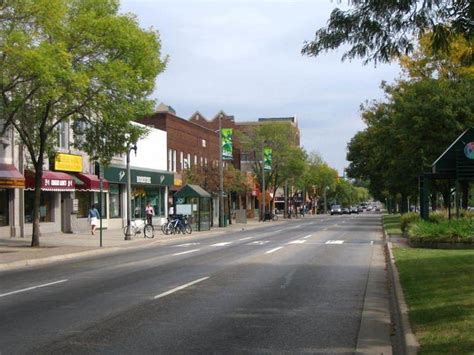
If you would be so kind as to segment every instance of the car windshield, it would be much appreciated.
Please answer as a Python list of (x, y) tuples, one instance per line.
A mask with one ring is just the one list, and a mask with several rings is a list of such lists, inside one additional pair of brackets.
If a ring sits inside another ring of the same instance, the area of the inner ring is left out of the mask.
[(333, 205), (333, 207), (331, 208), (335, 209), (339, 209), (342, 207), (339, 205)]

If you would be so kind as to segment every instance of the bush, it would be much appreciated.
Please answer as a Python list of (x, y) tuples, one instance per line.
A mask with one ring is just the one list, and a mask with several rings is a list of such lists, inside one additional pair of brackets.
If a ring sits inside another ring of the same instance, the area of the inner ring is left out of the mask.
[(446, 242), (474, 242), (474, 221), (465, 219), (459, 219), (457, 220), (452, 220), (440, 221), (436, 223), (421, 220), (412, 224), (411, 225), (408, 232), (410, 239), (415, 240), (422, 241), (424, 240)]
[(438, 210), (429, 214), (429, 221), (433, 223), (441, 223), (441, 222), (449, 220), (449, 214), (447, 210)]
[(408, 230), (410, 224), (411, 224), (420, 220), (420, 216), (419, 213), (415, 212), (410, 212), (402, 215), (401, 214), (400, 221), (400, 227), (403, 234), (406, 234)]

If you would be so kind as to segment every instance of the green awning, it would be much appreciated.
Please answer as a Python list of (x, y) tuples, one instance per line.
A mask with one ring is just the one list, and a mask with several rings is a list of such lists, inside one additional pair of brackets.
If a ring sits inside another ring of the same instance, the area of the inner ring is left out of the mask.
[(184, 186), (178, 191), (174, 194), (174, 197), (177, 198), (200, 197), (198, 198), (211, 198), (211, 195), (206, 191), (204, 189), (197, 185), (189, 185), (189, 184)]

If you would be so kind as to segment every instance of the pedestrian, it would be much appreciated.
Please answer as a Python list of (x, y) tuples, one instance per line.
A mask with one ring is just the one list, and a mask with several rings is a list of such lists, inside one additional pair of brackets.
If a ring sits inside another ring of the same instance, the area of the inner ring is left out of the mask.
[(88, 218), (90, 222), (91, 228), (91, 234), (94, 235), (95, 235), (95, 231), (98, 225), (98, 221), (100, 217), (100, 216), (99, 212), (97, 208), (97, 204), (93, 204), (89, 211)]
[(145, 212), (147, 224), (152, 224), (152, 218), (154, 215), (154, 208), (152, 207), (150, 202), (148, 202), (145, 209)]

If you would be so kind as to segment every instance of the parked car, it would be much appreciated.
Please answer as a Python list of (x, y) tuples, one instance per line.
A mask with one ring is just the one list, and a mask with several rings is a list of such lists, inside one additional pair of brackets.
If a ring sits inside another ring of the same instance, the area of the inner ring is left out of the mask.
[(357, 214), (359, 213), (359, 209), (355, 206), (352, 206), (350, 209), (350, 213), (353, 214)]
[(342, 214), (342, 209), (340, 205), (335, 205), (331, 206), (330, 214), (332, 215), (337, 214)]
[(342, 214), (350, 214), (351, 213), (349, 208), (343, 208), (342, 210)]

